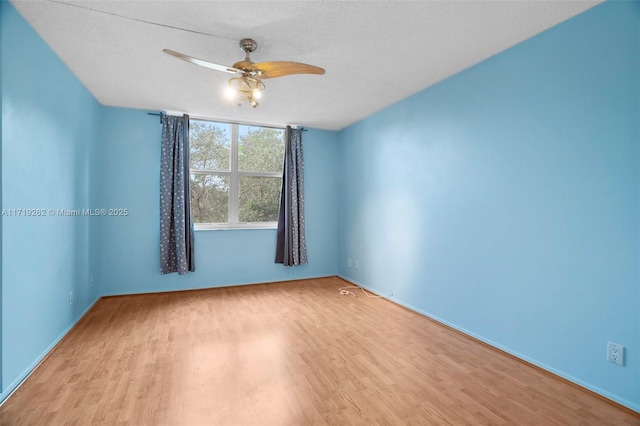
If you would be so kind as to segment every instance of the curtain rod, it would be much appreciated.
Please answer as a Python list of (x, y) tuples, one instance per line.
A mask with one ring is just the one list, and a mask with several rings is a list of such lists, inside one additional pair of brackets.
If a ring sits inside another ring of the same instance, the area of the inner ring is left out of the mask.
[[(262, 127), (277, 128), (275, 127), (267, 126), (256, 124), (236, 123), (232, 122), (218, 121), (207, 119), (202, 119), (200, 120), (207, 121), (212, 121), (225, 123), (234, 124), (238, 124), (255, 126)], [(160, 123), (162, 123), (162, 120), (163, 116), (168, 115), (163, 112), (159, 112), (155, 113), (149, 112), (148, 115), (157, 116), (161, 117), (160, 118)], [(301, 131), (305, 132), (309, 131), (303, 127), (300, 127)], [(296, 127), (293, 128), (297, 128), (297, 125)]]
[(160, 123), (162, 123), (162, 119), (166, 114), (162, 112), (154, 113), (149, 112), (148, 115), (157, 116), (161, 117), (160, 118)]

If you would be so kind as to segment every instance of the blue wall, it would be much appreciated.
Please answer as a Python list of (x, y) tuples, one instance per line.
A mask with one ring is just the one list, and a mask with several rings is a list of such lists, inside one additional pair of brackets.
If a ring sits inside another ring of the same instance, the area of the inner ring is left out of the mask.
[[(3, 14), (4, 9), (0, 4), (0, 212), (2, 208), (2, 127), (2, 109), (3, 101), (2, 94), (3, 82), (2, 78), (3, 72), (2, 60), (3, 56), (2, 54), (4, 41), (5, 40), (3, 28), (4, 27)], [(2, 359), (3, 358), (2, 343), (2, 275), (2, 234), (3, 219), (0, 214), (0, 402), (3, 398), (1, 396), (3, 391), (2, 378)]]
[(337, 133), (312, 129), (304, 134), (306, 213), (307, 239), (309, 258), (309, 265), (291, 268), (274, 263), (276, 230), (271, 229), (195, 231), (196, 272), (183, 276), (175, 274), (161, 275), (159, 257), (159, 178), (161, 126), (157, 117), (147, 115), (146, 111), (117, 108), (104, 108), (102, 115), (104, 140), (101, 147), (102, 183), (97, 191), (100, 195), (100, 206), (106, 208), (128, 208), (130, 213), (128, 217), (104, 217), (99, 219), (101, 225), (92, 247), (97, 256), (96, 278), (104, 294), (122, 294), (200, 288), (277, 281), (335, 275), (337, 271), (336, 257), (337, 243), (337, 200), (335, 193), (338, 172), (335, 160), (337, 153)]
[[(340, 134), (339, 274), (392, 299), (603, 394), (640, 411), (640, 50), (640, 2), (613, 2), (599, 6), (343, 130)], [(607, 340), (626, 346), (626, 365), (622, 367), (606, 362)], [(347, 259), (359, 260), (359, 269), (347, 268)]]
[[(72, 209), (88, 207), (90, 182), (89, 167), (91, 152), (96, 146), (99, 105), (89, 93), (8, 2), (2, 2), (2, 182), (2, 206), (6, 209)], [(2, 368), (3, 377), (0, 400), (10, 392), (92, 304), (98, 297), (97, 290), (89, 288), (89, 218), (75, 217), (41, 217), (5, 216), (2, 220)], [(69, 303), (69, 291), (74, 292), (74, 303)]]
[[(2, 20), (3, 12), (2, 6), (0, 6), (0, 210), (2, 210), (2, 103), (2, 85), (3, 87), (2, 72), (3, 68), (2, 63), (2, 53), (5, 39), (3, 29), (2, 31), (4, 21)], [(0, 401), (2, 401), (2, 388), (3, 390), (2, 381), (2, 222), (3, 222), (1, 214), (0, 217)]]

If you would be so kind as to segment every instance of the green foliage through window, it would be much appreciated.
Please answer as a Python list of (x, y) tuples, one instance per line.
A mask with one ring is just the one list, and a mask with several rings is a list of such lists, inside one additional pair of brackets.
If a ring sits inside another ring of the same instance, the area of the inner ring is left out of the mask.
[(273, 222), (277, 221), (280, 199), (281, 182), (284, 153), (284, 130), (278, 129), (206, 121), (190, 120), (190, 154), (192, 215), (195, 223), (230, 227)]

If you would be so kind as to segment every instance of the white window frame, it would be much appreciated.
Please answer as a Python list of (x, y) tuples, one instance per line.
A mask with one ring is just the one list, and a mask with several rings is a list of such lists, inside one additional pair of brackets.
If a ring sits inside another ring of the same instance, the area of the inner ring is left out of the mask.
[(274, 177), (282, 180), (282, 172), (260, 172), (238, 171), (238, 158), (239, 126), (244, 126), (275, 129), (284, 131), (284, 128), (244, 123), (227, 122), (195, 118), (190, 118), (190, 121), (204, 121), (219, 124), (231, 125), (230, 146), (230, 171), (223, 171), (208, 169), (204, 170), (198, 169), (189, 169), (190, 174), (210, 175), (229, 176), (228, 222), (220, 223), (194, 223), (195, 230), (245, 229), (277, 229), (278, 221), (262, 222), (239, 222), (239, 181), (241, 176), (260, 177)]

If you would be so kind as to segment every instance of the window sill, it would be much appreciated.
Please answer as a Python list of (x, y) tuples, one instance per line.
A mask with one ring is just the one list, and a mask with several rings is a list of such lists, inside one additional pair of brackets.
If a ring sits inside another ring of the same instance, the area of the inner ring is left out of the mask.
[(277, 224), (239, 224), (235, 226), (213, 225), (201, 225), (195, 224), (194, 229), (196, 232), (203, 231), (222, 231), (245, 230), (277, 230)]

